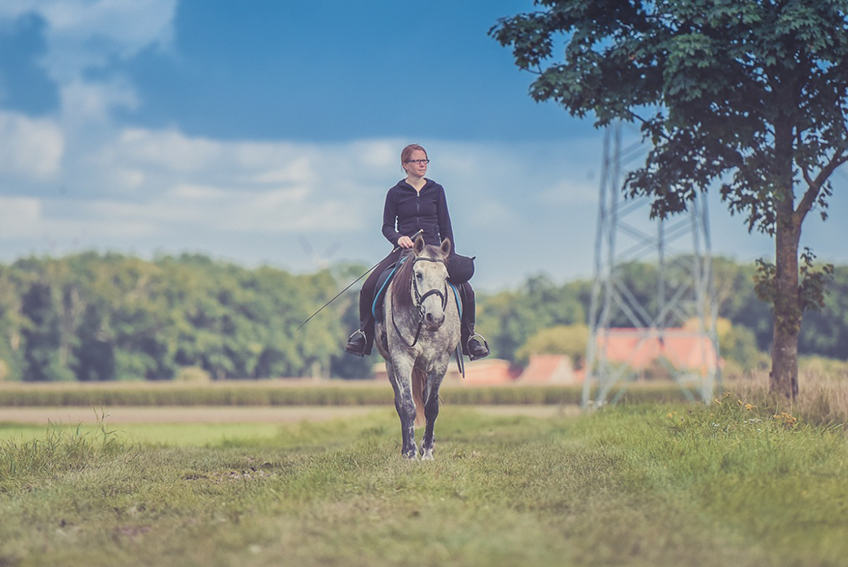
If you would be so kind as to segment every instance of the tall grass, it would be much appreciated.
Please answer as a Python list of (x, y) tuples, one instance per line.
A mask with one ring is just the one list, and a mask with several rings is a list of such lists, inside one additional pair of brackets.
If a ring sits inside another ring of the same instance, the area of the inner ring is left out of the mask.
[(54, 424), (48, 426), (43, 436), (24, 441), (10, 439), (0, 442), (0, 492), (20, 479), (63, 473), (72, 470), (83, 470), (104, 457), (128, 451), (127, 447), (119, 439), (116, 431), (107, 427), (105, 421), (107, 414), (102, 409), (98, 416), (98, 428), (94, 431), (84, 431), (81, 425), (71, 429), (65, 426)]
[(813, 369), (807, 369), (799, 374), (799, 395), (792, 403), (780, 396), (771, 395), (768, 391), (768, 373), (763, 371), (751, 373), (725, 382), (725, 388), (728, 393), (745, 404), (751, 404), (775, 415), (789, 414), (806, 423), (825, 427), (834, 426), (848, 427), (848, 376), (836, 376)]

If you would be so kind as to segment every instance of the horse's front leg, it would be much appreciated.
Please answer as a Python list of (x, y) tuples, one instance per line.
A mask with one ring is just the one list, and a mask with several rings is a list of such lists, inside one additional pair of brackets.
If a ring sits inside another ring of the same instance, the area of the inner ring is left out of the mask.
[(445, 357), (443, 361), (440, 361), (435, 364), (433, 370), (428, 374), (425, 392), (425, 398), (424, 409), (426, 420), (426, 426), (421, 448), (421, 460), (434, 460), (434, 425), (439, 412), (439, 390), (449, 364), (449, 358)]
[[(413, 364), (412, 360), (404, 359), (400, 361), (396, 360), (391, 365), (392, 370), (391, 376), (395, 395), (395, 406), (401, 422), (402, 442), (402, 455), (408, 459), (417, 459), (417, 448), (414, 436), (414, 423), (416, 415), (416, 410), (412, 392), (412, 374)], [(387, 371), (389, 366), (387, 363)]]

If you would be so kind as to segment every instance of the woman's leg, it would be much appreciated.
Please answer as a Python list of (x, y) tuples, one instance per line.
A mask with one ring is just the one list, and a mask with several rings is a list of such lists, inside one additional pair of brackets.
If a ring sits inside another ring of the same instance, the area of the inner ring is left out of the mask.
[(483, 358), (489, 355), (489, 349), (486, 340), (482, 336), (475, 333), (476, 311), (476, 306), (475, 295), (472, 287), (469, 282), (459, 285), (460, 291), (460, 295), (463, 305), (463, 310), (461, 326), (461, 342), (463, 353), (469, 356), (473, 360)]
[(396, 262), (400, 254), (399, 250), (391, 253), (377, 265), (365, 281), (360, 291), (359, 305), (360, 327), (348, 340), (345, 350), (350, 353), (359, 356), (363, 356), (371, 353), (374, 337), (374, 321), (372, 309), (376, 285), (380, 276), (387, 267)]

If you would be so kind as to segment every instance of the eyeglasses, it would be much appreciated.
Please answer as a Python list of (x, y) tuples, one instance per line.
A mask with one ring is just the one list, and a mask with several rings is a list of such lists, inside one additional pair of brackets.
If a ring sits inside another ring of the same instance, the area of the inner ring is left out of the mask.
[(428, 159), (415, 159), (413, 160), (406, 160), (405, 164), (406, 163), (427, 164), (431, 161)]

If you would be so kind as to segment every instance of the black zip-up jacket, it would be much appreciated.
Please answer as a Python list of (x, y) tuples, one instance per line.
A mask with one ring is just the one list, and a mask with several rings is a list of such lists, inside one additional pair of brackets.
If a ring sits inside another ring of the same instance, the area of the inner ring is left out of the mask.
[(444, 188), (439, 184), (425, 177), (426, 183), (419, 193), (403, 179), (388, 191), (385, 203), (382, 233), (395, 247), (400, 236), (411, 236), (421, 229), (426, 244), (439, 246), (444, 238), (449, 238), (452, 244), (452, 252), (456, 249)]

